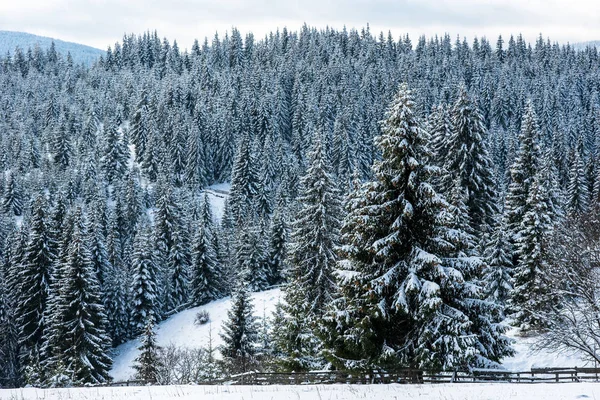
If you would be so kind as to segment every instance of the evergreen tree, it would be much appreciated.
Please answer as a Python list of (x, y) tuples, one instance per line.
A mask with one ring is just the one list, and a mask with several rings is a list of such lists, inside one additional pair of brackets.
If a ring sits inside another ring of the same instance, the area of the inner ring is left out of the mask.
[(21, 290), (18, 306), (18, 313), (20, 333), (21, 361), (23, 368), (31, 368), (35, 362), (39, 362), (39, 350), (46, 326), (44, 316), (48, 301), (52, 267), (56, 255), (51, 251), (55, 246), (50, 235), (50, 230), (47, 219), (46, 202), (42, 196), (38, 196), (35, 202), (33, 214), (31, 218), (29, 236), (23, 256), (20, 262), (22, 266), (19, 275), (19, 283)]
[(68, 257), (67, 262), (64, 266), (64, 318), (63, 322), (65, 330), (64, 343), (65, 352), (64, 356), (66, 369), (72, 378), (72, 382), (77, 384), (94, 383), (104, 383), (110, 379), (109, 372), (112, 362), (108, 354), (110, 347), (110, 339), (106, 333), (106, 317), (101, 299), (102, 293), (91, 259), (91, 254), (85, 243), (85, 239), (87, 235), (81, 210), (77, 210), (74, 219), (73, 235), (68, 247)]
[(190, 262), (188, 248), (189, 244), (187, 239), (187, 235), (183, 232), (182, 226), (176, 226), (173, 235), (173, 247), (169, 254), (167, 267), (170, 273), (170, 283), (169, 287), (170, 291), (168, 298), (169, 303), (168, 310), (174, 310), (183, 305), (187, 304), (189, 295), (189, 284), (188, 271)]
[(105, 135), (104, 138), (104, 149), (101, 161), (102, 170), (109, 183), (111, 183), (123, 176), (127, 168), (127, 164), (129, 155), (129, 149), (127, 148), (127, 144), (122, 141), (116, 127), (110, 123), (105, 123), (104, 128)]
[(136, 371), (136, 379), (139, 379), (147, 383), (154, 384), (158, 383), (158, 375), (161, 365), (159, 354), (160, 347), (156, 344), (156, 335), (154, 329), (154, 322), (152, 317), (150, 316), (147, 321), (142, 336), (141, 346), (137, 349), (141, 352), (135, 360), (134, 368)]
[(276, 210), (271, 221), (269, 236), (268, 259), (267, 258), (268, 268), (267, 280), (270, 285), (278, 285), (284, 281), (284, 276), (287, 271), (287, 266), (286, 262), (287, 256), (287, 229), (285, 221), (280, 210)]
[(309, 156), (311, 164), (301, 182), (303, 191), (299, 199), (300, 209), (292, 225), (288, 257), (288, 283), (284, 289), (284, 303), (285, 318), (279, 341), (286, 351), (286, 356), (280, 358), (280, 363), (285, 369), (294, 370), (315, 368), (319, 366), (319, 342), (313, 332), (327, 305), (332, 301), (336, 288), (333, 273), (337, 258), (335, 253), (338, 242), (341, 208), (340, 196), (329, 169), (321, 138), (317, 136), (312, 150)]
[(134, 333), (141, 333), (146, 326), (148, 318), (156, 318), (160, 313), (161, 308), (160, 301), (158, 297), (157, 280), (158, 272), (156, 264), (156, 257), (154, 252), (150, 235), (147, 228), (141, 226), (135, 238), (132, 257), (132, 271), (133, 275), (132, 290), (132, 299), (131, 322)]
[(326, 305), (331, 301), (335, 288), (335, 281), (332, 274), (337, 260), (336, 251), (340, 226), (341, 208), (341, 202), (340, 195), (333, 178), (330, 174), (327, 158), (321, 138), (316, 138), (313, 150), (309, 156), (311, 164), (301, 182), (303, 192), (299, 199), (300, 209), (292, 224), (288, 256), (290, 287), (301, 294), (301, 298), (306, 302), (310, 314), (318, 317), (324, 310)]
[(4, 194), (2, 197), (2, 206), (4, 213), (12, 215), (18, 216), (22, 215), (23, 209), (22, 194), (18, 185), (16, 181), (16, 177), (10, 172), (6, 177), (6, 184), (4, 190)]
[[(178, 196), (174, 193), (170, 183), (161, 179), (155, 216), (155, 237), (156, 261), (158, 269), (157, 282), (161, 284), (157, 287), (160, 298), (160, 302), (163, 307), (162, 312), (169, 311), (173, 305), (177, 306), (187, 298), (187, 269), (189, 264), (188, 241), (185, 232), (186, 227), (183, 220)], [(163, 313), (154, 316), (158, 319)], [(172, 287), (171, 283), (175, 283), (176, 288)]]
[(512, 272), (513, 267), (510, 255), (510, 243), (508, 240), (508, 233), (504, 223), (499, 223), (496, 227), (491, 238), (486, 246), (485, 259), (486, 268), (483, 272), (483, 282), (486, 292), (487, 298), (500, 304), (504, 304), (512, 292), (513, 287)]
[(238, 151), (233, 166), (231, 177), (231, 187), (229, 201), (230, 208), (233, 219), (236, 224), (240, 222), (252, 208), (253, 201), (258, 193), (258, 178), (255, 163), (252, 156), (250, 139), (248, 134), (244, 133), (238, 146)]
[(191, 291), (192, 303), (196, 305), (201, 305), (219, 298), (223, 295), (222, 285), (224, 277), (222, 276), (217, 255), (214, 248), (212, 238), (214, 234), (213, 230), (212, 217), (208, 195), (205, 194), (202, 206), (201, 216), (192, 243), (192, 259), (190, 268), (192, 277), (191, 286)]
[(254, 292), (264, 290), (268, 285), (268, 265), (265, 258), (265, 253), (256, 228), (250, 225), (246, 225), (239, 228), (235, 254), (235, 269), (239, 274), (239, 279), (243, 279), (249, 290)]
[(326, 345), (326, 356), (335, 365), (343, 368), (360, 369), (381, 366), (401, 366), (442, 369), (494, 364), (511, 352), (508, 339), (502, 336), (504, 329), (498, 323), (497, 310), (482, 300), (474, 275), (480, 264), (477, 257), (468, 257), (469, 235), (459, 229), (460, 208), (447, 203), (444, 197), (435, 192), (430, 182), (437, 169), (429, 164), (430, 154), (426, 144), (429, 138), (415, 115), (413, 97), (404, 83), (388, 110), (376, 143), (382, 152), (382, 160), (375, 163), (373, 168), (376, 180), (367, 184), (362, 194), (349, 203), (350, 211), (343, 224), (340, 270), (340, 297), (324, 319), (323, 339)]
[(444, 178), (444, 189), (448, 191), (454, 180), (458, 179), (461, 187), (465, 188), (467, 195), (465, 202), (467, 212), (473, 231), (479, 235), (484, 232), (488, 231), (493, 222), (492, 218), (497, 211), (495, 200), (496, 195), (494, 190), (493, 169), (485, 141), (487, 134), (480, 111), (477, 107), (469, 98), (464, 87), (459, 90), (459, 95), (451, 111), (451, 131), (443, 146), (445, 154), (444, 167), (448, 174)]
[(254, 308), (250, 298), (248, 290), (245, 283), (242, 278), (236, 288), (232, 297), (231, 308), (227, 314), (227, 320), (223, 323), (221, 337), (224, 343), (220, 350), (227, 369), (232, 373), (241, 373), (249, 371), (255, 366), (256, 362), (255, 358), (258, 341), (258, 326), (256, 318), (253, 314)]
[(540, 180), (540, 175), (536, 175), (531, 185), (526, 205), (527, 209), (518, 235), (517, 250), (520, 262), (514, 269), (514, 286), (509, 303), (510, 309), (514, 311), (513, 324), (518, 327), (524, 332), (542, 330), (546, 325), (543, 313), (550, 307), (553, 301), (549, 291), (549, 260), (548, 243), (553, 230), (553, 225), (549, 213), (547, 198), (548, 194), (544, 185)]
[(519, 136), (519, 147), (514, 161), (510, 169), (511, 181), (506, 196), (505, 215), (507, 227), (510, 236), (509, 239), (513, 247), (512, 252), (512, 259), (513, 265), (517, 265), (518, 255), (517, 248), (518, 234), (520, 230), (521, 223), (524, 219), (524, 215), (529, 211), (527, 199), (529, 198), (532, 183), (534, 178), (537, 174), (539, 169), (540, 152), (538, 144), (538, 126), (537, 119), (532, 103), (528, 102), (525, 113), (523, 117), (521, 132)]
[(585, 168), (583, 158), (583, 144), (580, 142), (573, 154), (569, 175), (569, 180), (567, 188), (567, 211), (573, 215), (580, 215), (587, 212), (589, 203), (589, 191), (587, 178), (585, 172)]
[[(19, 359), (19, 327), (17, 323), (17, 298), (18, 294), (13, 285), (10, 291), (11, 284), (15, 280), (9, 275), (13, 272), (10, 267), (12, 255), (11, 249), (7, 249), (7, 251), (1, 252), (0, 257), (0, 387), (10, 388), (19, 386), (21, 382), (20, 366)], [(13, 244), (10, 236), (5, 239), (7, 247)]]
[(440, 167), (443, 167), (448, 155), (448, 143), (452, 135), (455, 130), (452, 124), (449, 107), (444, 104), (433, 108), (428, 120), (431, 137), (431, 150), (433, 154), (433, 159), (435, 164)]
[(129, 311), (127, 303), (128, 295), (127, 288), (128, 278), (122, 256), (122, 249), (120, 237), (118, 237), (119, 229), (115, 226), (117, 218), (113, 215), (110, 220), (109, 227), (109, 234), (106, 241), (107, 252), (109, 264), (112, 268), (106, 273), (104, 288), (104, 306), (106, 311), (108, 323), (107, 332), (112, 339), (113, 347), (122, 343), (127, 339), (129, 331), (128, 321)]

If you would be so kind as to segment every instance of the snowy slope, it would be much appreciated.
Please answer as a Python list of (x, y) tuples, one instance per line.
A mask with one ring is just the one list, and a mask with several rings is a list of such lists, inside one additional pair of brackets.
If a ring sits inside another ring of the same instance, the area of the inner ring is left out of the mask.
[[(209, 332), (212, 328), (213, 346), (217, 346), (223, 343), (219, 335), (221, 326), (227, 315), (227, 311), (230, 307), (230, 298), (225, 298), (208, 304), (178, 313), (159, 324), (157, 331), (157, 338), (159, 345), (164, 346), (173, 344), (179, 347), (198, 348), (207, 346)], [(515, 341), (514, 346), (516, 353), (514, 357), (505, 359), (503, 365), (507, 370), (516, 371), (527, 371), (534, 367), (581, 367), (585, 365), (577, 355), (558, 355), (547, 352), (531, 353), (529, 349), (531, 339), (516, 337), (514, 329), (508, 333)], [(130, 379), (133, 373), (132, 365), (138, 353), (139, 341), (134, 340), (117, 347), (111, 376), (117, 381)], [(280, 288), (251, 294), (255, 308), (255, 315), (259, 317), (265, 315), (270, 318), (277, 302), (280, 300)], [(210, 313), (211, 323), (201, 326), (195, 326), (194, 321), (197, 312), (202, 309), (206, 310)]]
[(600, 399), (600, 386), (596, 383), (574, 383), (554, 384), (550, 383), (528, 384), (484, 383), (486, 384), (456, 383), (457, 384), (401, 385), (397, 384), (385, 385), (355, 385), (263, 386), (165, 386), (52, 389), (43, 390), (32, 388), (8, 390), (0, 390), (0, 399), (29, 400), (87, 400), (96, 399), (159, 400), (175, 398), (179, 400), (246, 400), (250, 399), (263, 400), (356, 400), (360, 399), (383, 400), (415, 399), (422, 400), (557, 400)]
[[(196, 348), (207, 347), (209, 340), (209, 332), (212, 328), (213, 348), (223, 343), (219, 335), (223, 321), (227, 318), (227, 312), (230, 307), (230, 298), (225, 298), (205, 305), (180, 312), (159, 324), (157, 331), (157, 341), (160, 346), (166, 346), (172, 344), (178, 347)], [(111, 376), (117, 381), (130, 379), (134, 373), (132, 366), (138, 354), (139, 340), (132, 340), (116, 348)], [(252, 294), (252, 298), (255, 309), (255, 315), (260, 318), (265, 314), (270, 317), (280, 296), (280, 288)], [(194, 325), (194, 320), (197, 313), (200, 309), (209, 311), (211, 323), (200, 326)]]

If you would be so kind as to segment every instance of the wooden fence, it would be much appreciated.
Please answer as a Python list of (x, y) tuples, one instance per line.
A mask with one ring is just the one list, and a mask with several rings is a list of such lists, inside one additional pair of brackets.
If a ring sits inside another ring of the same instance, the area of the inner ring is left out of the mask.
[[(324, 384), (388, 384), (392, 383), (409, 384), (466, 383), (498, 382), (513, 383), (550, 383), (595, 381), (600, 382), (600, 368), (534, 368), (529, 371), (517, 372), (501, 370), (483, 369), (476, 369), (468, 372), (464, 371), (429, 372), (421, 370), (405, 369), (394, 371), (375, 371), (368, 373), (346, 372), (339, 371), (274, 373), (264, 372), (250, 372), (219, 379), (203, 382), (195, 382), (195, 384), (208, 385), (301, 385)], [(115, 381), (95, 386), (110, 386), (114, 387), (131, 386), (142, 386), (148, 383), (142, 380), (129, 380), (127, 381)]]
[(430, 384), (441, 383), (462, 383), (493, 382), (524, 383), (600, 381), (600, 369), (590, 368), (537, 368), (529, 371), (517, 372), (501, 370), (481, 369), (466, 371), (429, 372), (420, 370), (406, 369), (392, 372), (374, 371), (370, 373), (356, 373), (335, 371), (321, 372), (275, 373), (251, 372), (233, 376), (211, 383), (216, 384), (247, 385), (269, 385), (273, 384), (286, 385), (319, 384), (379, 384), (400, 383), (405, 384), (426, 383)]

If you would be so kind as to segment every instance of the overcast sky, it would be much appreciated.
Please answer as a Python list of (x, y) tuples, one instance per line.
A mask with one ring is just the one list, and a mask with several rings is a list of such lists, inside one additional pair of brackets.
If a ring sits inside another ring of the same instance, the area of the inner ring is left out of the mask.
[(420, 34), (430, 35), (448, 33), (454, 37), (459, 34), (468, 38), (486, 36), (494, 42), (497, 36), (522, 33), (527, 40), (534, 40), (540, 32), (553, 41), (574, 42), (600, 40), (600, 0), (344, 0), (306, 0), (300, 1), (278, 0), (5, 0), (0, 0), (0, 30), (21, 31), (85, 44), (103, 49), (121, 39), (124, 33), (141, 33), (146, 30), (158, 30), (159, 36), (177, 40), (180, 48), (190, 48), (194, 38), (203, 40), (205, 36), (212, 38), (216, 32), (222, 35), (234, 25), (244, 34), (251, 30), (258, 39), (270, 31), (286, 26), (295, 31), (305, 22), (310, 26), (359, 29), (369, 23), (373, 32), (390, 30), (395, 37), (409, 33), (414, 43)]

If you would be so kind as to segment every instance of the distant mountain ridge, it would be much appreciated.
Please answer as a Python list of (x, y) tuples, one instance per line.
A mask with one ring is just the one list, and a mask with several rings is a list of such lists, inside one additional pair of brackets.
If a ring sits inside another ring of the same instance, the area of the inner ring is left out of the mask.
[(105, 51), (88, 46), (71, 42), (68, 42), (43, 36), (39, 36), (23, 32), (5, 31), (0, 30), (0, 56), (4, 56), (8, 52), (13, 55), (17, 46), (26, 52), (28, 48), (33, 48), (37, 45), (44, 50), (50, 47), (51, 43), (54, 41), (56, 50), (65, 56), (70, 52), (74, 62), (78, 64), (81, 63), (88, 65), (93, 64)]
[(600, 40), (594, 40), (596, 41), (592, 41), (573, 43), (571, 46), (576, 49), (584, 49), (589, 46), (595, 46), (595, 47), (600, 49)]

